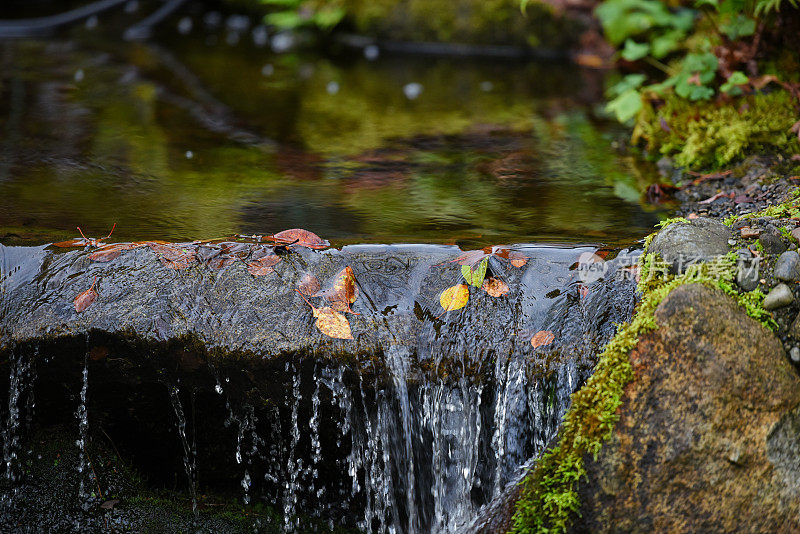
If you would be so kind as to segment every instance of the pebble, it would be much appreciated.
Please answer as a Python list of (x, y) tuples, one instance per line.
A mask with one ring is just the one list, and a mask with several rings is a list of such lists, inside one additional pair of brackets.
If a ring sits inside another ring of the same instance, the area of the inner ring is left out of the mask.
[(768, 310), (772, 310), (789, 305), (793, 302), (794, 297), (789, 287), (785, 284), (781, 283), (771, 290), (764, 300), (764, 308)]
[(794, 346), (790, 351), (790, 357), (792, 361), (796, 363), (800, 362), (800, 347)]
[(800, 314), (799, 313), (790, 326), (787, 333), (790, 337), (796, 340), (800, 340)]
[(761, 235), (761, 230), (756, 228), (748, 227), (750, 226), (746, 226), (740, 229), (741, 237), (747, 239), (757, 238)]
[(800, 228), (795, 228), (795, 229), (791, 231), (791, 233), (792, 237), (798, 241), (800, 241)]
[(780, 237), (780, 233), (767, 231), (760, 235), (759, 240), (766, 254), (775, 255), (780, 254), (786, 250), (787, 246)]
[(776, 261), (773, 274), (776, 279), (788, 282), (796, 282), (800, 281), (800, 255), (795, 251), (788, 251), (781, 254)]

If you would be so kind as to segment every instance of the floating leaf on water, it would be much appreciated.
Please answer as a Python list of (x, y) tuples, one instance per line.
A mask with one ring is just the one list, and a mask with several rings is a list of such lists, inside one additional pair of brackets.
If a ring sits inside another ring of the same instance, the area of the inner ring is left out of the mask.
[(272, 272), (275, 272), (273, 266), (277, 264), (281, 258), (273, 254), (271, 255), (262, 257), (248, 263), (248, 272), (254, 276), (263, 276)]
[(320, 291), (321, 285), (318, 279), (313, 275), (309, 273), (304, 273), (298, 285), (298, 290), (303, 294), (307, 296), (311, 296)]
[(533, 335), (531, 341), (531, 345), (535, 348), (548, 345), (554, 341), (555, 337), (552, 331), (540, 331)]
[(324, 334), (337, 339), (353, 339), (351, 329), (346, 317), (342, 314), (327, 306), (322, 308), (317, 308), (313, 306), (299, 290), (296, 290), (307, 304), (312, 308), (312, 312), (316, 320), (315, 326)]
[(513, 250), (507, 245), (494, 245), (477, 250), (467, 251), (459, 255), (452, 261), (462, 265), (474, 266), (479, 262), (491, 256), (508, 261), (514, 266), (520, 268), (527, 263), (528, 257), (518, 251)]
[(325, 297), (331, 303), (331, 307), (338, 311), (354, 313), (349, 306), (355, 302), (358, 295), (358, 291), (353, 270), (350, 266), (347, 266), (335, 276), (332, 286), (324, 290), (317, 292), (311, 296), (318, 297)]
[(482, 289), (487, 292), (490, 296), (495, 297), (500, 297), (506, 295), (509, 291), (509, 287), (504, 281), (497, 278), (491, 277), (492, 278), (485, 279), (482, 286)]
[(324, 249), (329, 247), (330, 243), (317, 235), (309, 231), (301, 229), (288, 229), (267, 237), (280, 244), (298, 246), (314, 249)]
[(440, 304), (445, 311), (453, 311), (462, 308), (467, 304), (469, 296), (469, 290), (467, 285), (463, 284), (458, 284), (443, 291), (440, 297)]
[(479, 288), (482, 287), (488, 265), (488, 258), (484, 258), (475, 268), (469, 265), (462, 265), (461, 270), (462, 275), (467, 282), (469, 284)]
[(95, 281), (89, 289), (79, 294), (74, 300), (74, 307), (75, 311), (79, 313), (83, 311), (89, 307), (96, 299), (98, 295), (94, 288), (95, 286), (96, 278)]

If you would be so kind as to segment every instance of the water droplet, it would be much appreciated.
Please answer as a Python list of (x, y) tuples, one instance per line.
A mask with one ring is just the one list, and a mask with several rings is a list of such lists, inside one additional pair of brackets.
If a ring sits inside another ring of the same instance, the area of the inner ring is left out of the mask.
[(261, 70), (261, 74), (266, 77), (270, 76), (274, 73), (274, 69), (273, 65), (269, 64), (267, 64), (263, 66)]
[(85, 28), (90, 30), (95, 29), (98, 25), (98, 17), (95, 15), (93, 15), (86, 19), (85, 26)]
[(83, 69), (79, 69), (74, 73), (74, 78), (75, 82), (81, 82), (84, 78), (84, 73)]
[(334, 95), (338, 93), (340, 88), (339, 84), (334, 81), (330, 81), (326, 86), (326, 90), (330, 95)]
[(380, 53), (379, 47), (375, 45), (368, 45), (363, 49), (364, 56), (367, 60), (372, 61), (376, 60), (379, 57)]
[(423, 90), (423, 86), (421, 84), (414, 82), (407, 84), (403, 87), (403, 91), (406, 97), (410, 100), (414, 100), (419, 97)]
[(193, 27), (193, 20), (189, 17), (184, 17), (179, 20), (177, 27), (178, 32), (183, 35), (190, 33)]
[(186, 160), (187, 159), (192, 159), (194, 155), (192, 151), (191, 150), (187, 150), (185, 153)]
[(485, 92), (489, 92), (493, 90), (494, 87), (492, 82), (490, 81), (484, 81), (480, 83), (480, 89)]

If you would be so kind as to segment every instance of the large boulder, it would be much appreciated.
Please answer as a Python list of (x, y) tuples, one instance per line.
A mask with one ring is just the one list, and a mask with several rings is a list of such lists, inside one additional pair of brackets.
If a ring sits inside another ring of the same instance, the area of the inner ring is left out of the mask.
[(655, 316), (659, 329), (643, 337), (631, 355), (635, 378), (625, 391), (613, 436), (605, 443), (596, 461), (587, 457), (587, 479), (580, 483), (581, 507), (573, 532), (799, 532), (800, 526), (800, 417), (796, 411), (800, 398), (800, 382), (777, 337), (742, 312), (726, 295), (696, 284), (678, 287), (657, 308)]

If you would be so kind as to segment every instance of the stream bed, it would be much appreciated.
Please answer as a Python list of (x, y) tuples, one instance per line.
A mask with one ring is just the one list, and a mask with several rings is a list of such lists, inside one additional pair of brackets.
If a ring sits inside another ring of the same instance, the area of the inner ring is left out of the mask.
[[(598, 117), (604, 74), (561, 63), (363, 53), (334, 46), (323, 53), (302, 48), (287, 35), (271, 34), (253, 18), (234, 18), (191, 4), (166, 21), (155, 40), (121, 43), (122, 10), (46, 39), (0, 41), (0, 415), (3, 443), (0, 527), (4, 532), (88, 532), (195, 531), (220, 532), (463, 532), (553, 439), (571, 394), (587, 379), (602, 347), (634, 308), (635, 242), (649, 232), (662, 210), (647, 203), (641, 193), (656, 175), (623, 153), (618, 131)], [(289, 249), (269, 276), (251, 276), (242, 257), (214, 263), (212, 255), (178, 271), (166, 265), (154, 246), (137, 248), (108, 263), (91, 260), (92, 247), (65, 250), (48, 244), (78, 237), (78, 225), (87, 236), (119, 241), (180, 241), (200, 258), (198, 239), (216, 240), (303, 227), (331, 241), (330, 250)], [(332, 340), (316, 329), (313, 314), (295, 290), (304, 274), (313, 273), (325, 286), (343, 266), (351, 266), (360, 291), (348, 319), (354, 340)], [(443, 311), (441, 292), (464, 281), (456, 259), (461, 251), (510, 242), (522, 265), (488, 257), (489, 275), (508, 284), (509, 293), (495, 298), (472, 286), (466, 308)], [(77, 313), (73, 299), (91, 286), (99, 295), (89, 308)], [(585, 258), (602, 265), (602, 274), (586, 279)]]

